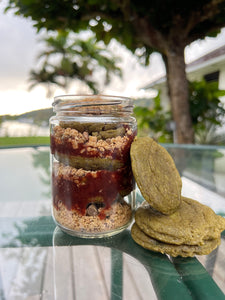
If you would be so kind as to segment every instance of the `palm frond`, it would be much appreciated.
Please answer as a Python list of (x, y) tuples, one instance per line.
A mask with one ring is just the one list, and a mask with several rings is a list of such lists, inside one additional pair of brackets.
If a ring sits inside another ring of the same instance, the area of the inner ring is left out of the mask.
[[(103, 82), (105, 85), (109, 84), (112, 74), (122, 77), (122, 70), (117, 65), (119, 59), (107, 50), (103, 43), (96, 43), (96, 39), (94, 35), (84, 40), (73, 34), (68, 31), (60, 31), (55, 35), (48, 36), (42, 40), (46, 45), (46, 49), (39, 53), (38, 59), (41, 64), (40, 70), (32, 70), (30, 73), (29, 82), (31, 82), (29, 88), (32, 88), (39, 84), (44, 84), (48, 86), (52, 84), (65, 88), (66, 88), (70, 79), (78, 79), (86, 84), (93, 92), (97, 93), (99, 84)], [(92, 79), (94, 73), (96, 73), (98, 69), (106, 70), (103, 73), (105, 77), (98, 82), (97, 82)]]

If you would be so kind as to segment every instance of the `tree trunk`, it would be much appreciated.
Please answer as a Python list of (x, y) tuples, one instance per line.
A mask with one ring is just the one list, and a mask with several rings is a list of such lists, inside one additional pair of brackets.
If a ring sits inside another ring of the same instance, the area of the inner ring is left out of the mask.
[(190, 112), (189, 103), (188, 86), (188, 82), (186, 77), (184, 57), (184, 47), (176, 47), (170, 48), (166, 54), (167, 60), (167, 75), (168, 73), (167, 80), (169, 93), (170, 97), (172, 114), (175, 125), (175, 138), (174, 142), (181, 144), (187, 144), (194, 143), (194, 131), (192, 126), (192, 122)]

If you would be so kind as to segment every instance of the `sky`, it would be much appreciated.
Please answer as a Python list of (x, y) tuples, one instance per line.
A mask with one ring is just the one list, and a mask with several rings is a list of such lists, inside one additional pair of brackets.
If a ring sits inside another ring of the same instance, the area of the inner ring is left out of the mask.
[[(32, 21), (16, 16), (10, 11), (4, 15), (5, 0), (0, 3), (0, 38), (1, 42), (0, 53), (0, 115), (9, 114), (13, 115), (22, 113), (33, 110), (50, 107), (53, 101), (53, 97), (61, 94), (65, 94), (65, 91), (58, 89), (55, 90), (51, 98), (47, 98), (45, 88), (41, 85), (32, 90), (28, 91), (28, 82), (29, 72), (37, 63), (37, 57), (41, 50), (40, 36), (32, 26)], [(124, 47), (119, 45), (115, 41), (110, 44), (111, 50), (118, 56), (123, 57), (120, 66), (123, 71), (123, 80), (114, 77), (110, 85), (100, 92), (105, 94), (120, 95), (134, 98), (139, 97), (146, 96), (146, 91), (141, 90), (140, 88), (157, 79), (166, 73), (160, 54), (155, 53), (151, 56), (150, 65), (144, 68), (140, 65), (135, 57)], [(216, 38), (210, 38), (192, 43), (185, 51), (186, 62), (188, 63), (209, 52), (225, 44), (225, 29), (223, 29), (220, 35)], [(74, 81), (67, 93), (81, 93), (87, 91), (79, 83)]]

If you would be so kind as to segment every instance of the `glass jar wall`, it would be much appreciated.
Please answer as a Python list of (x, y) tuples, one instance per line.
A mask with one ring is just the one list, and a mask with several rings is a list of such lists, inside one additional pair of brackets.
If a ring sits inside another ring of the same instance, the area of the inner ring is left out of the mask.
[(131, 223), (135, 202), (135, 185), (130, 162), (130, 146), (137, 132), (136, 119), (132, 117), (133, 109), (132, 99), (121, 97), (105, 96), (67, 95), (55, 97), (53, 104), (54, 111), (57, 115), (50, 119), (51, 131), (50, 135), (51, 141), (52, 183), (53, 218), (62, 230), (72, 235), (83, 237), (101, 237), (110, 236), (120, 232)]

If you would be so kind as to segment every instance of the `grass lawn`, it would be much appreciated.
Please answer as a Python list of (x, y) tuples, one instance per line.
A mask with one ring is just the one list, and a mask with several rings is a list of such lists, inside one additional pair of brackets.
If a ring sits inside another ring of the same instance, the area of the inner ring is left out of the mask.
[(24, 137), (0, 137), (0, 147), (17, 146), (26, 146), (43, 145), (49, 145), (50, 141), (50, 138), (46, 136), (28, 136)]

